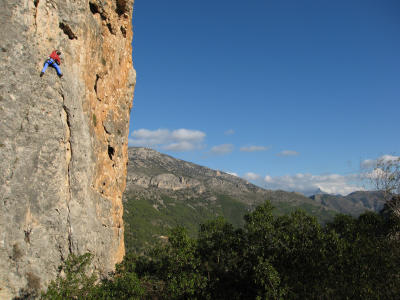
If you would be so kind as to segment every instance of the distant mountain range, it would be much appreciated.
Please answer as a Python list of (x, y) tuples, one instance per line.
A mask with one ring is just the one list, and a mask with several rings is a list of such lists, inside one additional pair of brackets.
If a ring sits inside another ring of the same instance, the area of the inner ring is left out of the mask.
[(325, 194), (319, 194), (309, 197), (316, 202), (324, 206), (335, 210), (341, 213), (357, 216), (367, 210), (375, 211), (379, 211), (383, 208), (384, 202), (384, 197), (383, 192), (377, 191), (358, 191), (350, 194), (346, 196)]
[(170, 228), (179, 225), (185, 226), (191, 235), (195, 235), (198, 229), (198, 225), (218, 216), (222, 216), (237, 227), (242, 225), (244, 215), (265, 201), (270, 200), (274, 206), (276, 215), (285, 214), (300, 208), (315, 216), (322, 222), (331, 221), (336, 213), (344, 213), (357, 215), (366, 210), (379, 210), (383, 205), (378, 192), (356, 192), (345, 197), (322, 194), (307, 197), (300, 193), (268, 190), (259, 187), (239, 177), (174, 158), (151, 149), (133, 147), (128, 149), (129, 160), (128, 165), (127, 184), (123, 199), (124, 203), (125, 241), (128, 250), (141, 251), (147, 244), (151, 244), (159, 238), (166, 234)]
[(305, 196), (310, 197), (316, 195), (325, 194), (329, 194), (325, 192), (322, 189), (318, 188), (318, 189), (312, 192), (307, 193), (303, 193)]

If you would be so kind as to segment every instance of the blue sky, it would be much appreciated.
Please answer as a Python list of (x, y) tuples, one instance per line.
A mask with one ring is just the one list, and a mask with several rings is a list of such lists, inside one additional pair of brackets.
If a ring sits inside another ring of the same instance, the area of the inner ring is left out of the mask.
[(134, 66), (137, 72), (137, 81), (130, 125), (130, 145), (151, 147), (161, 152), (211, 168), (233, 173), (266, 187), (305, 192), (320, 188), (328, 192), (345, 194), (364, 187), (357, 180), (363, 162), (387, 155), (398, 155), (400, 147), (399, 131), (400, 89), (400, 1), (284, 0), (252, 0), (248, 1), (226, 0), (189, 1), (185, 0), (136, 0), (134, 10), (134, 33), (133, 54)]

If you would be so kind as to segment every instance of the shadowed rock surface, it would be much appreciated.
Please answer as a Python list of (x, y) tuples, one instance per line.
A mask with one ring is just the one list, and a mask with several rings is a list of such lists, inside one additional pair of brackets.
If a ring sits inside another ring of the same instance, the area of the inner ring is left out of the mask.
[[(94, 266), (98, 272), (105, 273), (113, 268), (115, 263), (121, 260), (124, 254), (124, 228), (122, 220), (122, 196), (125, 186), (129, 118), (136, 76), (132, 66), (132, 24), (133, 0), (25, 0), (21, 1), (1, 0), (0, 8), (0, 222), (0, 299), (8, 299), (15, 296), (34, 296), (39, 289), (45, 288), (51, 279), (55, 277), (59, 264), (71, 253), (91, 252), (95, 255)], [(38, 77), (45, 60), (53, 49), (60, 49), (62, 53), (61, 69), (64, 74), (63, 78), (58, 78), (54, 69), (49, 67), (43, 77)]]

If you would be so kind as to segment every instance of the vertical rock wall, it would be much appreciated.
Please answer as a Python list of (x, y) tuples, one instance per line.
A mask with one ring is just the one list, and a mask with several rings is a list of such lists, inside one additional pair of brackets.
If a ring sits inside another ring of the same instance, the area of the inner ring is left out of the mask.
[[(72, 253), (80, 254), (89, 251), (95, 255), (94, 266), (101, 273), (109, 272), (124, 255), (122, 194), (125, 187), (129, 118), (136, 76), (132, 66), (132, 22), (133, 0), (0, 0), (0, 257), (0, 299), (7, 299), (15, 296), (34, 295), (36, 291), (45, 287), (57, 273), (57, 266)], [(39, 74), (46, 58), (53, 49), (60, 49), (62, 53), (61, 69), (64, 74), (63, 78), (58, 78), (54, 68), (49, 67), (41, 79)]]

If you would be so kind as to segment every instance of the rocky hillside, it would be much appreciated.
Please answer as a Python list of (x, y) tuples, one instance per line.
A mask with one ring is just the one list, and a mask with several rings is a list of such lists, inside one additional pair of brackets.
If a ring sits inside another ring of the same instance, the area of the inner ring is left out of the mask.
[(185, 225), (193, 235), (197, 230), (197, 225), (217, 216), (223, 216), (236, 226), (242, 225), (244, 214), (265, 201), (270, 200), (276, 208), (276, 214), (283, 214), (294, 210), (298, 208), (302, 208), (315, 215), (323, 222), (332, 219), (336, 211), (326, 207), (301, 194), (278, 191), (265, 190), (235, 176), (220, 171), (214, 170), (168, 156), (147, 148), (128, 148), (129, 161), (128, 166), (127, 185), (124, 197), (124, 217), (126, 228), (126, 241), (128, 249), (140, 250), (148, 243), (167, 233), (172, 226)]
[(193, 236), (197, 233), (198, 225), (209, 219), (219, 216), (224, 216), (232, 224), (240, 227), (243, 223), (243, 216), (252, 209), (266, 200), (270, 200), (275, 207), (275, 212), (278, 216), (300, 208), (315, 216), (322, 222), (332, 220), (335, 214), (342, 213), (357, 216), (367, 210), (378, 211), (383, 207), (382, 194), (378, 192), (355, 192), (347, 196), (321, 194), (308, 197), (298, 193), (279, 191), (266, 190), (252, 184), (238, 177), (220, 171), (214, 170), (181, 160), (172, 157), (147, 148), (128, 148), (128, 155), (129, 159), (126, 191), (124, 195), (124, 216), (126, 228), (126, 241), (128, 250), (141, 250), (149, 243), (166, 234), (171, 226), (184, 225)]
[[(124, 228), (122, 218), (122, 194), (125, 187), (129, 118), (135, 82), (135, 72), (132, 67), (132, 22), (133, 0), (2, 0), (0, 6), (0, 204), (0, 299), (8, 299), (14, 296), (34, 295), (38, 290), (44, 288), (57, 273), (57, 267), (71, 253), (93, 252), (95, 269), (104, 274), (113, 268), (115, 263), (121, 260), (124, 254)], [(43, 77), (38, 77), (44, 62), (54, 48), (62, 51), (61, 62), (62, 78), (58, 78), (54, 69), (49, 67)]]
[(128, 166), (127, 185), (125, 195), (135, 195), (139, 197), (151, 197), (154, 199), (160, 199), (160, 194), (185, 194), (189, 197), (197, 196), (201, 196), (212, 200), (215, 194), (223, 194), (234, 198), (250, 207), (258, 205), (268, 199), (277, 204), (282, 202), (291, 205), (296, 206), (303, 203), (318, 206), (314, 201), (298, 193), (279, 191), (265, 190), (239, 177), (231, 175), (221, 171), (211, 169), (188, 162), (174, 158), (151, 149), (132, 147), (128, 149), (128, 157), (129, 161)]
[(341, 213), (350, 214), (355, 216), (359, 215), (367, 210), (379, 212), (383, 208), (384, 204), (384, 197), (383, 192), (375, 191), (358, 191), (350, 194), (346, 196), (342, 196), (325, 194), (320, 194), (309, 197), (316, 202), (335, 210)]

